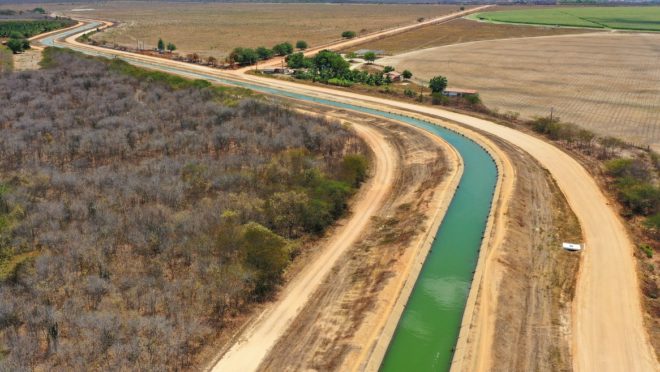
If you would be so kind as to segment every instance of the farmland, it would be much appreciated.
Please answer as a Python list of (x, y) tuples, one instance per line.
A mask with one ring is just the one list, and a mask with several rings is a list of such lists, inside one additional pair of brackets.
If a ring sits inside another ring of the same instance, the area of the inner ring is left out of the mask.
[[(431, 18), (459, 10), (457, 5), (372, 5), (350, 4), (227, 4), (215, 3), (199, 4), (167, 3), (167, 6), (156, 6), (151, 2), (118, 3), (109, 2), (90, 5), (52, 5), (53, 9), (64, 14), (115, 20), (122, 24), (117, 28), (95, 35), (94, 38), (128, 46), (136, 46), (139, 39), (147, 49), (155, 47), (159, 37), (175, 44), (182, 55), (195, 52), (203, 56), (213, 56), (221, 59), (228, 55), (231, 50), (238, 46), (255, 48), (262, 45), (268, 47), (284, 41), (294, 42), (303, 39), (313, 46), (339, 39), (342, 32), (348, 30), (363, 33), (415, 22), (420, 17)], [(74, 8), (94, 8), (94, 10), (82, 12), (70, 12)]]
[(485, 41), (425, 49), (382, 59), (378, 63), (396, 66), (398, 70), (409, 69), (415, 72), (417, 77), (426, 80), (438, 74), (448, 76), (450, 86), (478, 89), (484, 103), (493, 110), (518, 112), (524, 117), (550, 114), (551, 107), (557, 116), (603, 135), (617, 136), (634, 143), (660, 149), (660, 66), (656, 63), (660, 57), (660, 35), (595, 33), (591, 34), (521, 39)]
[(476, 13), (469, 18), (494, 22), (532, 24), (558, 26), (618, 29), (653, 31), (660, 31), (660, 6), (652, 7), (592, 7), (570, 8), (530, 9)]
[(556, 35), (587, 32), (587, 30), (564, 28), (526, 26), (488, 23), (484, 22), (476, 22), (460, 18), (447, 23), (432, 25), (373, 41), (349, 48), (345, 51), (354, 51), (360, 49), (382, 50), (387, 54), (395, 54), (425, 48), (482, 40), (492, 40), (496, 39)]

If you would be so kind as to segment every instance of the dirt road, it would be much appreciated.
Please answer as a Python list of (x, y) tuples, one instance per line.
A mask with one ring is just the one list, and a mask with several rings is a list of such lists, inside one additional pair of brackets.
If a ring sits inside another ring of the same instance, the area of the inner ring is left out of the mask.
[(371, 180), (362, 188), (358, 202), (353, 207), (354, 214), (336, 232), (327, 243), (321, 256), (307, 267), (292, 281), (272, 307), (259, 316), (256, 320), (243, 334), (238, 342), (213, 366), (212, 371), (254, 371), (275, 343), (286, 330), (331, 270), (334, 264), (355, 241), (360, 238), (371, 218), (383, 203), (391, 189), (395, 174), (397, 158), (396, 154), (382, 134), (375, 129), (360, 125), (354, 127), (358, 133), (367, 143), (374, 153), (374, 160), (373, 168), (375, 173)]
[(166, 66), (175, 66), (179, 69), (249, 82), (278, 89), (389, 111), (402, 111), (449, 120), (493, 134), (519, 147), (537, 159), (553, 176), (579, 220), (585, 236), (586, 248), (582, 253), (583, 257), (578, 280), (572, 328), (574, 368), (579, 371), (657, 371), (659, 366), (643, 325), (640, 292), (633, 255), (634, 245), (615, 211), (608, 204), (604, 195), (590, 175), (577, 161), (553, 145), (527, 134), (482, 119), (437, 108), (390, 100), (331, 89), (245, 75), (227, 73), (204, 67), (152, 58), (87, 46), (78, 46), (111, 54), (121, 55), (139, 61), (147, 61), (155, 67), (170, 71)]

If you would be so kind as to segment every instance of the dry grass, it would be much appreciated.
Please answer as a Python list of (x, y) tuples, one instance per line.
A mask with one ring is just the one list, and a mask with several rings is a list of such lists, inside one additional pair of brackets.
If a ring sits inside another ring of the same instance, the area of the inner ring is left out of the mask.
[(0, 46), (0, 73), (12, 71), (13, 67), (13, 59), (12, 54), (10, 50), (4, 46)]
[(379, 63), (394, 65), (400, 70), (408, 68), (419, 78), (426, 79), (439, 74), (447, 76), (451, 86), (478, 89), (485, 104), (492, 109), (518, 112), (524, 117), (549, 114), (551, 107), (562, 120), (575, 123), (603, 135), (613, 135), (638, 144), (649, 145), (656, 150), (660, 148), (660, 73), (660, 34), (599, 33), (542, 38), (486, 41), (426, 49), (379, 60)]
[[(115, 20), (125, 24), (114, 30), (98, 34), (95, 38), (136, 47), (137, 40), (144, 41), (146, 47), (154, 47), (159, 37), (176, 44), (182, 54), (196, 52), (204, 56), (212, 55), (219, 58), (226, 56), (236, 46), (255, 47), (262, 45), (270, 47), (279, 42), (304, 39), (312, 46), (340, 39), (341, 32), (347, 30), (367, 32), (416, 22), (419, 17), (432, 18), (458, 10), (458, 5), (400, 5), (320, 4), (238, 4), (217, 3), (203, 4), (136, 2), (106, 2), (94, 4), (52, 5), (48, 7), (66, 14)], [(70, 12), (73, 8), (94, 8), (94, 11)]]
[(573, 34), (593, 31), (589, 30), (549, 27), (523, 26), (485, 23), (472, 21), (460, 18), (450, 22), (423, 27), (408, 32), (377, 40), (349, 48), (347, 51), (353, 51), (364, 48), (385, 51), (386, 54), (396, 54), (419, 49), (474, 41), (552, 35)]

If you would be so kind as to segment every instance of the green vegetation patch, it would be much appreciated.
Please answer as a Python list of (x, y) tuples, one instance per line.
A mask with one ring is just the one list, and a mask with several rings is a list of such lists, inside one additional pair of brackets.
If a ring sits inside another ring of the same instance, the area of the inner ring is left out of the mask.
[(470, 18), (494, 22), (529, 24), (557, 26), (603, 28), (637, 30), (648, 31), (660, 31), (660, 7), (654, 6), (652, 7), (592, 7), (570, 8), (530, 9), (477, 13)]
[(15, 255), (5, 260), (0, 261), (0, 282), (4, 282), (13, 278), (20, 267), (24, 265), (38, 256), (38, 251), (34, 251)]
[(43, 33), (74, 25), (76, 22), (70, 19), (55, 19), (51, 20), (22, 20), (0, 21), (0, 37), (9, 37), (12, 33), (17, 32), (21, 34), (22, 36), (28, 38)]

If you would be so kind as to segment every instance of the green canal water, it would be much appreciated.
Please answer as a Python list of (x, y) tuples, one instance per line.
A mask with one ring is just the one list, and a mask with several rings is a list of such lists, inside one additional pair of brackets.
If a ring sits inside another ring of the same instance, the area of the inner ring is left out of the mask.
[[(128, 62), (140, 66), (168, 71), (233, 86), (239, 86), (261, 92), (375, 115), (408, 123), (424, 129), (443, 138), (455, 148), (463, 159), (464, 171), (459, 186), (436, 236), (433, 244), (389, 347), (381, 368), (383, 372), (432, 371), (449, 371), (465, 306), (492, 202), (497, 179), (497, 168), (491, 156), (475, 142), (455, 132), (424, 121), (396, 114), (261, 86), (168, 67), (157, 66), (128, 58)], [(63, 33), (68, 36), (86, 29), (96, 28), (99, 24), (93, 24)], [(80, 49), (82, 53), (108, 57), (104, 53), (92, 52)], [(54, 45), (54, 36), (43, 40), (46, 45)]]

